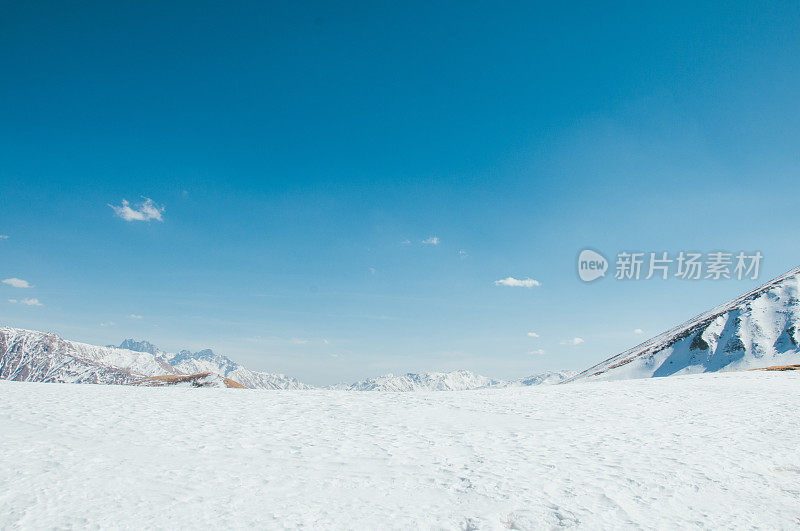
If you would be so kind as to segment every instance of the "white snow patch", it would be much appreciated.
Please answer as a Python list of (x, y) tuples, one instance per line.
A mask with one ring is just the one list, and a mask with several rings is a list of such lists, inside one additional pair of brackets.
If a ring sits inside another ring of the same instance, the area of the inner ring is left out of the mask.
[(648, 528), (796, 528), (800, 517), (799, 393), (800, 373), (749, 372), (610, 382), (443, 393), (352, 393), (326, 390), (288, 391), (83, 386), (0, 381), (0, 528), (214, 528), (409, 529), (534, 529), (576, 526), (589, 529)]

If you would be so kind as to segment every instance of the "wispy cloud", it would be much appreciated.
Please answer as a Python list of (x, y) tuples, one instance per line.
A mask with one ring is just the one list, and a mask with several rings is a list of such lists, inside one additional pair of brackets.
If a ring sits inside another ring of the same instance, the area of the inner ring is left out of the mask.
[(645, 332), (642, 329), (638, 328), (634, 330), (634, 334), (640, 335), (638, 334), (642, 334)]
[(108, 327), (115, 326), (115, 323), (111, 321), (107, 322), (104, 322), (100, 323), (100, 326), (103, 327)]
[(538, 333), (534, 332), (528, 332), (527, 335), (529, 337), (535, 338), (539, 338), (540, 337)]
[(543, 349), (535, 349), (537, 350), (530, 351), (529, 354), (534, 355), (543, 355), (547, 352)]
[(464, 259), (468, 257), (468, 253), (464, 250), (462, 249), (460, 249), (457, 251), (460, 258)]
[(143, 319), (143, 316), (138, 314), (131, 314), (130, 313), (129, 318), (137, 320), (139, 320)]
[(8, 235), (0, 234), (0, 240), (5, 240), (9, 239), (9, 237)]
[(440, 244), (440, 240), (437, 236), (432, 236), (420, 242), (425, 245), (438, 245)]
[(573, 338), (562, 341), (561, 340), (561, 344), (565, 345), (569, 345), (576, 346), (581, 344), (585, 342), (585, 340), (579, 337), (575, 337)]
[(127, 221), (150, 221), (152, 220), (163, 221), (162, 214), (166, 209), (159, 205), (149, 198), (143, 197), (143, 201), (137, 204), (132, 208), (127, 200), (123, 199), (121, 206), (108, 204), (114, 211), (117, 216)]
[(529, 278), (522, 279), (518, 279), (513, 277), (507, 277), (507, 278), (495, 281), (494, 284), (499, 286), (518, 287), (523, 287), (528, 288), (537, 287), (541, 285), (539, 281)]
[(25, 280), (13, 277), (2, 280), (2, 283), (9, 285), (16, 288), (29, 288), (34, 287)]
[(11, 303), (16, 303), (29, 306), (44, 306), (37, 298), (26, 298), (21, 300), (13, 299), (7, 299)]
[(318, 344), (322, 343), (326, 345), (330, 344), (330, 340), (326, 338), (308, 338), (298, 337), (288, 338), (284, 336), (250, 336), (242, 337), (241, 341), (249, 343), (266, 344), (283, 346), (287, 344), (297, 345)]

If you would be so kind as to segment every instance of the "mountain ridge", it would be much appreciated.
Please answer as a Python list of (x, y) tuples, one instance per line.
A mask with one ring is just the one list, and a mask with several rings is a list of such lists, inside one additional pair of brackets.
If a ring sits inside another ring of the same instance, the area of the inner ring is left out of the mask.
[(476, 374), (471, 371), (462, 369), (448, 372), (433, 372), (407, 373), (400, 375), (390, 373), (377, 377), (363, 379), (351, 384), (338, 384), (327, 388), (351, 391), (392, 391), (396, 392), (472, 390), (493, 388), (526, 387), (559, 383), (575, 375), (578, 371), (549, 371), (513, 380), (505, 380), (495, 379)]
[[(317, 388), (285, 375), (251, 370), (223, 355), (208, 349), (192, 352), (186, 348), (170, 355), (147, 340), (124, 339), (118, 347), (110, 345), (104, 347), (66, 340), (52, 333), (1, 326), (0, 331), (0, 379), (23, 381), (140, 385), (142, 381), (157, 382), (173, 382), (208, 374), (216, 375), (253, 389), (293, 389), (306, 390)], [(408, 373), (401, 375), (388, 374), (347, 384), (339, 384), (322, 388), (355, 391), (445, 391), (540, 385), (560, 382), (572, 375), (575, 371), (551, 371), (511, 381), (500, 380), (478, 375), (466, 369), (447, 372)]]
[(800, 267), (797, 267), (735, 298), (698, 315), (643, 342), (586, 369), (562, 383), (584, 380), (656, 377), (724, 370), (740, 370), (797, 362), (800, 342)]

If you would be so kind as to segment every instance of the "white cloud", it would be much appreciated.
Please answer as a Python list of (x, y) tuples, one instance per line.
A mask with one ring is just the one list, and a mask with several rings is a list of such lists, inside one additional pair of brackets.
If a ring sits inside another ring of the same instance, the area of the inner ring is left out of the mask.
[(534, 338), (538, 338), (540, 337), (538, 333), (534, 332), (529, 332), (528, 331), (527, 336)]
[(573, 337), (575, 338), (565, 340), (561, 342), (561, 344), (574, 346), (579, 345), (585, 342), (585, 340), (579, 337)]
[(154, 219), (158, 221), (163, 221), (162, 214), (165, 210), (164, 206), (160, 206), (149, 198), (143, 197), (144, 201), (139, 203), (133, 209), (127, 200), (123, 199), (121, 206), (109, 205), (114, 211), (117, 216), (127, 221), (149, 221)]
[(111, 321), (107, 322), (104, 322), (100, 323), (100, 326), (103, 327), (108, 327), (115, 326), (115, 323)]
[(29, 306), (44, 306), (37, 298), (27, 298), (19, 300), (15, 299), (7, 299), (11, 303), (17, 303)]
[(458, 250), (458, 255), (463, 259), (467, 257), (468, 255), (468, 254), (465, 250), (461, 249)]
[(2, 280), (2, 282), (16, 288), (29, 288), (33, 287), (26, 281), (22, 279), (16, 278), (10, 278)]
[(376, 273), (376, 269), (374, 267), (370, 267), (369, 270), (371, 274), (371, 275), (375, 275)]
[(440, 241), (439, 237), (434, 236), (432, 236), (422, 241), (421, 243), (427, 245), (439, 245)]
[(547, 352), (543, 349), (535, 349), (537, 350), (530, 351), (529, 354), (534, 355), (543, 355)]
[(131, 314), (130, 313), (129, 318), (139, 320), (140, 320), (144, 317), (141, 315), (135, 314)]
[(9, 236), (7, 235), (0, 234), (0, 240), (5, 240), (9, 239)]
[(309, 342), (309, 340), (308, 339), (296, 338), (292, 338), (291, 341), (293, 344), (297, 344), (299, 345), (304, 344), (308, 344)]
[(405, 238), (400, 242), (402, 246), (403, 245), (411, 245), (411, 240), (407, 238)]
[(507, 277), (507, 278), (495, 281), (494, 284), (499, 285), (511, 287), (524, 287), (528, 288), (537, 287), (541, 285), (539, 281), (530, 278), (522, 279), (517, 279), (513, 277)]
[(638, 328), (634, 330), (634, 334), (642, 334), (644, 333), (642, 329)]

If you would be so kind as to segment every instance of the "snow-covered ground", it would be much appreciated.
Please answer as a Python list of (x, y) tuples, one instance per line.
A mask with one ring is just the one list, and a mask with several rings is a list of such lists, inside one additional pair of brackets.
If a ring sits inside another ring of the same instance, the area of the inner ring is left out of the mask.
[(457, 528), (519, 529), (576, 526), (587, 528), (750, 528), (787, 529), (800, 527), (800, 373), (747, 372), (444, 393), (356, 393), (328, 390), (278, 391), (53, 384), (0, 381), (0, 528), (100, 527), (104, 528), (293, 527), (362, 529)]

